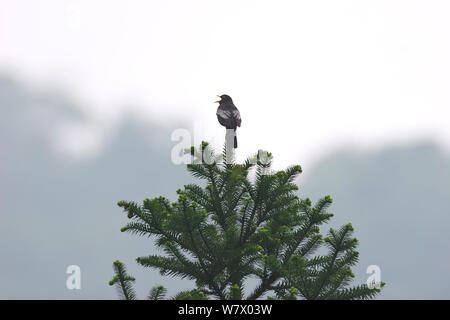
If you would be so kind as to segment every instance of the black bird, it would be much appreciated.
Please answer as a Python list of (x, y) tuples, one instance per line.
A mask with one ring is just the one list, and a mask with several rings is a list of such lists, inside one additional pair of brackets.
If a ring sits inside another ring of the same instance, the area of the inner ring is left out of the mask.
[[(225, 94), (223, 95), (217, 95), (221, 100), (214, 102), (219, 103), (219, 106), (216, 113), (218, 120), (220, 124), (228, 129), (233, 129), (234, 137), (234, 148), (237, 148), (237, 143), (236, 128), (241, 126), (241, 119), (239, 111), (234, 104), (230, 96)], [(229, 132), (227, 129), (227, 134)]]

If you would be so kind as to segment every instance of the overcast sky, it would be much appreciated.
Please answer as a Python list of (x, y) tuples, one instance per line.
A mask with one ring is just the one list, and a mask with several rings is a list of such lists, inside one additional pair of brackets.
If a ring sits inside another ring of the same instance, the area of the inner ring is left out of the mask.
[(237, 132), (243, 156), (259, 147), (273, 151), (280, 166), (301, 160), (302, 165), (308, 165), (320, 156), (344, 144), (369, 148), (428, 137), (434, 138), (443, 145), (450, 146), (449, 104), (450, 66), (450, 1), (360, 1), (220, 1), (204, 0), (124, 1), (0, 0), (0, 70), (19, 77), (39, 90), (54, 88), (64, 91), (82, 106), (91, 118), (88, 126), (68, 128), (63, 132), (72, 151), (88, 153), (96, 149), (107, 132), (124, 111), (138, 112), (152, 120), (170, 127), (179, 121), (203, 127), (203, 137), (221, 146), (224, 130), (216, 123), (214, 95), (226, 93), (232, 96), (242, 115), (242, 127)]

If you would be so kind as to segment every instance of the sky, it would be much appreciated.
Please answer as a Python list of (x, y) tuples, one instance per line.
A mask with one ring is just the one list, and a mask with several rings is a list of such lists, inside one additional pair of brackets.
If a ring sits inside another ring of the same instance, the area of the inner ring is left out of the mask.
[(366, 149), (381, 147), (392, 143), (414, 141), (423, 137), (432, 138), (445, 147), (450, 147), (449, 107), (450, 57), (450, 3), (446, 1), (259, 1), (120, 1), (0, 0), (0, 70), (18, 75), (40, 91), (52, 86), (70, 94), (83, 108), (90, 121), (83, 127), (63, 127), (59, 135), (65, 138), (67, 151), (85, 156), (94, 155), (119, 118), (130, 112), (169, 127), (178, 121), (202, 128), (204, 138), (221, 147), (224, 133), (215, 118), (215, 95), (227, 93), (232, 96), (242, 115), (242, 126), (237, 133), (244, 156), (255, 151), (255, 145), (280, 155), (274, 166), (283, 166), (300, 157), (305, 166), (344, 144)]

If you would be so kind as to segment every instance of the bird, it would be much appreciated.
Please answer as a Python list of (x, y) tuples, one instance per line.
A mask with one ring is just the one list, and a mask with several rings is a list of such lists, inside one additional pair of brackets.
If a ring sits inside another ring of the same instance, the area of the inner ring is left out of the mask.
[(237, 143), (236, 128), (241, 126), (241, 119), (240, 112), (234, 104), (232, 98), (228, 95), (225, 94), (216, 96), (220, 98), (220, 100), (214, 102), (219, 104), (216, 114), (218, 119), (219, 123), (227, 129), (227, 135), (229, 131), (228, 129), (233, 129), (234, 141), (234, 148), (237, 148)]

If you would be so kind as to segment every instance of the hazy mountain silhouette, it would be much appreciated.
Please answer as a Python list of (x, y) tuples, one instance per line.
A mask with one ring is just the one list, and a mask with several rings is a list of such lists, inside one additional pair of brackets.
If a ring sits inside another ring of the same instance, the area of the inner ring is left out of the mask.
[[(2, 117), (0, 147), (1, 152), (0, 185), (0, 298), (117, 298), (116, 293), (107, 283), (112, 276), (112, 263), (116, 258), (124, 261), (139, 280), (137, 284), (138, 293), (144, 297), (154, 282), (161, 278), (158, 273), (138, 267), (135, 262), (135, 258), (153, 251), (152, 241), (121, 233), (120, 229), (127, 220), (116, 203), (121, 199), (141, 201), (145, 198), (164, 195), (174, 199), (177, 189), (191, 180), (183, 167), (172, 165), (170, 158), (170, 134), (153, 129), (151, 124), (142, 122), (134, 118), (124, 120), (112, 141), (95, 161), (79, 162), (64, 162), (63, 158), (56, 155), (50, 146), (51, 125), (60, 121), (83, 121), (83, 117), (64, 101), (55, 102), (52, 97), (35, 95), (10, 80), (3, 78), (0, 82), (0, 114), (8, 116)], [(82, 290), (67, 290), (65, 269), (72, 264), (80, 265), (82, 274)], [(30, 129), (31, 113), (46, 115), (42, 125), (34, 124), (35, 128)], [(176, 289), (185, 282), (177, 280), (165, 281)]]
[[(155, 251), (152, 241), (119, 232), (127, 220), (115, 203), (121, 199), (140, 201), (145, 198), (163, 195), (175, 200), (175, 190), (192, 181), (183, 166), (173, 165), (170, 160), (170, 131), (132, 117), (125, 119), (100, 156), (93, 161), (67, 163), (51, 149), (52, 126), (63, 121), (85, 122), (83, 115), (62, 96), (33, 92), (7, 77), (0, 78), (0, 298), (68, 298), (117, 298), (115, 291), (107, 284), (112, 276), (112, 261), (119, 259), (126, 263), (130, 272), (137, 278), (137, 294), (143, 299), (154, 284), (167, 285), (170, 293), (189, 287), (191, 282), (160, 276), (158, 272), (139, 267), (135, 262), (135, 258)], [(331, 211), (336, 214), (332, 221), (333, 227), (351, 221), (360, 241), (361, 261), (356, 270), (357, 282), (365, 282), (365, 268), (373, 263), (381, 267), (383, 280), (389, 283), (381, 298), (450, 298), (449, 277), (446, 273), (450, 262), (447, 246), (450, 242), (449, 228), (450, 168), (449, 158), (434, 145), (425, 143), (417, 146), (392, 148), (371, 154), (359, 154), (349, 149), (325, 159), (317, 165), (307, 180), (301, 179), (301, 195), (310, 197), (314, 201), (328, 193), (335, 200)], [(82, 273), (82, 290), (67, 290), (65, 269), (72, 264), (80, 265)]]
[(332, 211), (336, 214), (332, 223), (338, 225), (351, 221), (356, 229), (356, 235), (360, 242), (360, 261), (357, 274), (364, 277), (367, 266), (374, 264), (380, 266), (383, 280), (389, 284), (384, 288), (383, 298), (445, 298), (450, 299), (450, 276), (448, 272), (450, 265), (449, 249), (450, 241), (450, 158), (434, 144), (425, 142), (413, 146), (393, 147), (374, 153), (360, 153), (349, 151), (342, 151), (321, 161), (314, 169), (309, 179), (304, 183), (302, 194), (314, 198), (325, 193), (332, 195), (334, 200)]

